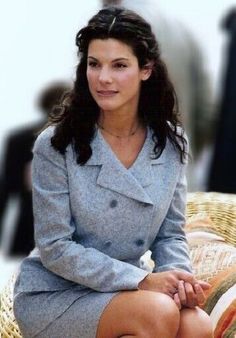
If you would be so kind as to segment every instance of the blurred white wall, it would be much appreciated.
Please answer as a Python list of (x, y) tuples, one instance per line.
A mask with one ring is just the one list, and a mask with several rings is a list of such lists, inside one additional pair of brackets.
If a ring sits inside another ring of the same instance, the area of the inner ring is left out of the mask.
[[(76, 63), (76, 50), (74, 44), (75, 35), (79, 28), (85, 24), (90, 16), (100, 7), (100, 0), (91, 0), (87, 1), (71, 0), (64, 1), (50, 0), (33, 1), (29, 0), (9, 0), (1, 3), (0, 24), (0, 114), (0, 155), (2, 148), (2, 142), (5, 135), (14, 127), (37, 119), (39, 115), (34, 103), (37, 95), (44, 85), (53, 80), (67, 79), (72, 80)], [(219, 22), (223, 14), (235, 2), (231, 0), (216, 0), (191, 2), (187, 0), (156, 0), (161, 11), (169, 17), (177, 18), (188, 26), (193, 32), (205, 51), (206, 59), (209, 69), (212, 74), (214, 88), (216, 89), (219, 77), (223, 55), (222, 50), (225, 38), (219, 28)]]
[(8, 131), (15, 127), (39, 118), (39, 114), (35, 105), (35, 100), (38, 94), (45, 84), (54, 80), (71, 80), (74, 75), (74, 70), (77, 62), (76, 58), (75, 37), (76, 33), (99, 8), (99, 0), (80, 1), (76, 0), (59, 1), (55, 0), (33, 0), (10, 0), (6, 1), (1, 1), (0, 22), (0, 140), (0, 155), (1, 153), (3, 140)]

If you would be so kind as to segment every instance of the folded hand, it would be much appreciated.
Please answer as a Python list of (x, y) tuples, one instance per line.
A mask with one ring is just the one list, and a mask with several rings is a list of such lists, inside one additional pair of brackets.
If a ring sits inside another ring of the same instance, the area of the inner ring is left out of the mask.
[(205, 302), (205, 297), (204, 290), (210, 289), (210, 284), (200, 280), (196, 279), (193, 274), (182, 270), (172, 270), (163, 272), (153, 273), (146, 276), (139, 284), (139, 289), (154, 291), (164, 293), (168, 295), (173, 299), (180, 310), (183, 306), (192, 308), (198, 305), (200, 305)]

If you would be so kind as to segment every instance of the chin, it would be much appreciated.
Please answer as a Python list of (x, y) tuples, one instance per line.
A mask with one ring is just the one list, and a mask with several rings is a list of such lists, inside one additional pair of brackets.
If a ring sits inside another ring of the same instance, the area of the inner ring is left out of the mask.
[(101, 110), (106, 111), (112, 111), (117, 109), (118, 107), (111, 104), (106, 104), (99, 102), (97, 102), (98, 105)]

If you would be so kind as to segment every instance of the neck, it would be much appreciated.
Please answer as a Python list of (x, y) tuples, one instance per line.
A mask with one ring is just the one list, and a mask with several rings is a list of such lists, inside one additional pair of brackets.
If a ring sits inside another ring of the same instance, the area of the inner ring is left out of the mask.
[(133, 116), (124, 115), (120, 116), (115, 116), (111, 114), (104, 114), (102, 113), (99, 118), (98, 123), (98, 127), (108, 134), (118, 137), (129, 137), (133, 135), (134, 135), (141, 125), (138, 119), (137, 115)]
[(106, 133), (109, 134), (109, 135), (119, 139), (131, 138), (130, 137), (135, 135), (140, 127), (140, 125), (138, 124), (135, 129), (128, 134), (124, 135), (119, 135), (112, 132), (102, 126), (98, 124), (98, 127)]

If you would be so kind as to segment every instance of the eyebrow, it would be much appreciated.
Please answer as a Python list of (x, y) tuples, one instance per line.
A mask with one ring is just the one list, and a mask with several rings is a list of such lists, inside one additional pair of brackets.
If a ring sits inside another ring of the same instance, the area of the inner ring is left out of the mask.
[[(123, 61), (129, 61), (129, 59), (124, 57), (119, 57), (121, 58), (117, 58), (113, 60), (112, 61), (112, 62)], [(92, 59), (96, 61), (100, 61), (98, 59), (92, 56), (88, 56), (89, 59)]]

